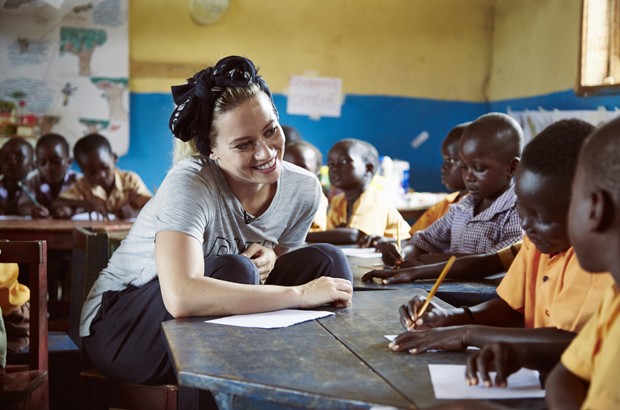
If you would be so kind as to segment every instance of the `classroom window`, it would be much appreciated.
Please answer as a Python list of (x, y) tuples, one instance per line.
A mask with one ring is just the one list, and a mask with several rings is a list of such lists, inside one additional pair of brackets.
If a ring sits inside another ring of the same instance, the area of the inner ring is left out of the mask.
[(620, 92), (620, 0), (583, 0), (581, 47), (581, 62), (579, 84), (579, 93), (588, 94), (611, 90)]

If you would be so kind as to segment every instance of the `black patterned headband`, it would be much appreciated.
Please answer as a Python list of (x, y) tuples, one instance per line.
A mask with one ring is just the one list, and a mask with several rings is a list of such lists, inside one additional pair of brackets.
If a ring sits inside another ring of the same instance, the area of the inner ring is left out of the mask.
[(255, 82), (271, 99), (271, 93), (266, 83), (258, 73), (257, 69), (249, 59), (238, 56), (229, 56), (218, 61), (215, 66), (206, 68), (187, 80), (187, 84), (170, 87), (176, 107), (169, 120), (169, 128), (176, 137), (186, 142), (198, 135), (208, 135), (212, 124), (214, 104), (226, 87), (246, 87)]

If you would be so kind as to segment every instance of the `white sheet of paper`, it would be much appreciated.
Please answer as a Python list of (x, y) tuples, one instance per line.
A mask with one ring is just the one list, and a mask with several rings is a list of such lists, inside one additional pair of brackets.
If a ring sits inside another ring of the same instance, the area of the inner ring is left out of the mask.
[(268, 328), (276, 328), (287, 327), (295, 324), (328, 316), (334, 314), (333, 312), (323, 311), (285, 309), (276, 311), (261, 313), (231, 316), (205, 321), (205, 323), (212, 323), (243, 327)]
[[(384, 335), (385, 338), (391, 342), (398, 336), (396, 335)], [(472, 346), (468, 346), (466, 350), (471, 351), (481, 350), (478, 347)], [(432, 349), (430, 350), (428, 350), (427, 353), (436, 352), (440, 350)]]
[[(89, 213), (87, 212), (75, 214), (72, 216), (71, 220), (78, 221), (103, 221), (104, 219), (103, 215), (93, 211)], [(109, 213), (108, 216), (108, 220), (112, 221), (116, 220), (116, 216), (113, 214)]]
[(346, 256), (353, 256), (361, 258), (366, 258), (370, 259), (374, 258), (381, 257), (381, 253), (376, 251), (375, 248), (370, 248), (348, 247), (343, 247), (345, 248), (340, 248), (345, 255)]
[[(530, 369), (522, 369), (508, 377), (508, 386), (505, 388), (499, 388), (495, 387), (487, 388), (482, 385), (472, 386), (468, 386), (465, 381), (465, 365), (437, 365), (429, 364), (429, 370), (434, 390), (435, 397), (438, 399), (499, 399), (522, 398), (545, 398), (545, 392), (540, 386), (538, 372)], [(496, 374), (492, 372), (491, 376), (493, 380)]]

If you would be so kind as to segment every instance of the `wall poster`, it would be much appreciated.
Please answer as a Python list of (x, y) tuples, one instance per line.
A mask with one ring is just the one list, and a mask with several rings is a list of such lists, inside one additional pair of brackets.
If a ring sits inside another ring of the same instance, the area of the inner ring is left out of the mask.
[(48, 132), (55, 132), (65, 136), (71, 145), (79, 138), (87, 133), (98, 132), (109, 139), (115, 152), (120, 156), (127, 153), (129, 146), (129, 109), (128, 86), (129, 66), (128, 43), (128, 0), (0, 0), (0, 135), (7, 137), (15, 134), (34, 139)]

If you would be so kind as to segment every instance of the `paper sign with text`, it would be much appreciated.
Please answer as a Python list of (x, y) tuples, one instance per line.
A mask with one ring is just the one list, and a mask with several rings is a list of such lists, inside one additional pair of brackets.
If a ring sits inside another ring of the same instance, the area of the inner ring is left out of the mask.
[(337, 78), (299, 76), (292, 76), (290, 80), (287, 104), (287, 113), (297, 115), (307, 115), (313, 117), (341, 117), (342, 95), (342, 79)]

